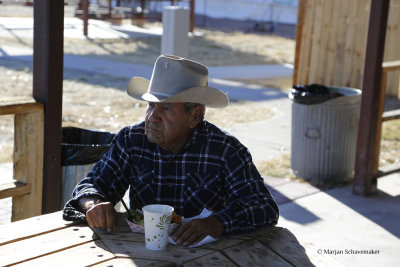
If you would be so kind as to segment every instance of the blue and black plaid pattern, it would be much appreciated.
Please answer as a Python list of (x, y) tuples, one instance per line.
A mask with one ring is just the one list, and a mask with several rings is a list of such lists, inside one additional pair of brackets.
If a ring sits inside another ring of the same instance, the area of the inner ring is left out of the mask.
[(216, 218), (220, 220), (226, 233), (251, 230), (259, 226), (272, 225), (276, 224), (279, 216), (278, 208), (252, 161), (250, 153), (236, 138), (222, 131), (212, 124), (204, 121), (199, 124), (189, 142), (177, 154), (172, 154), (155, 144), (148, 141), (144, 129), (144, 122), (139, 123), (122, 129), (116, 136), (113, 141), (110, 149), (82, 181), (78, 184), (73, 193), (73, 199), (66, 205), (70, 207), (76, 205), (76, 200), (83, 196), (96, 195), (114, 203), (118, 202), (117, 196), (112, 188), (116, 188), (121, 196), (129, 189), (130, 203), (131, 207), (140, 209), (145, 205), (155, 203), (161, 203), (173, 206), (177, 214), (186, 217), (191, 217), (197, 215), (205, 208), (213, 211)]

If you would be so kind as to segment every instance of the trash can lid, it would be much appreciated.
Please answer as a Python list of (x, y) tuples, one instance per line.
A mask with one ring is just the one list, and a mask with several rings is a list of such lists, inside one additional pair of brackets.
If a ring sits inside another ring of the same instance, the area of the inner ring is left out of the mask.
[(102, 132), (78, 128), (76, 127), (63, 127), (62, 130), (61, 158), (61, 162), (62, 166), (78, 165), (82, 165), (89, 164), (96, 162), (109, 150), (111, 142), (115, 134), (107, 132)]
[(310, 105), (314, 104), (318, 104), (335, 98), (343, 96), (343, 94), (334, 90), (330, 90), (330, 88), (326, 86), (318, 84), (313, 84), (309, 85), (294, 85), (288, 95), (291, 100), (297, 103)]

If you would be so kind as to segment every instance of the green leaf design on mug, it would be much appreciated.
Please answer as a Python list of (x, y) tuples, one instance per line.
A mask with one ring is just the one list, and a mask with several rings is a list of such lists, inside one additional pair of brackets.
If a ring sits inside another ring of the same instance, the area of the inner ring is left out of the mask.
[(172, 216), (173, 215), (168, 215), (164, 214), (161, 218), (160, 216), (160, 222), (155, 226), (160, 228), (160, 230), (164, 230), (167, 229), (170, 223)]

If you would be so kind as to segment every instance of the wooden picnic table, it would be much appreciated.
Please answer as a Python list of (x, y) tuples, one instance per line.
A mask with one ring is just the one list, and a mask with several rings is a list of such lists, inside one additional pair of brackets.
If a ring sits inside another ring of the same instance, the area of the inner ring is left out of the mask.
[(162, 251), (153, 251), (145, 249), (144, 240), (144, 234), (132, 233), (121, 217), (116, 233), (111, 233), (98, 229), (92, 229), (86, 225), (77, 225), (63, 220), (61, 211), (49, 214), (35, 217), (0, 226), (0, 266), (16, 265), (21, 266), (159, 266), (315, 266), (341, 266), (334, 259), (317, 253), (317, 249), (311, 244), (300, 244), (296, 238), (289, 230), (279, 227), (266, 227), (253, 232), (224, 236), (217, 241), (195, 248), (187, 248), (180, 246), (169, 245), (167, 249)]

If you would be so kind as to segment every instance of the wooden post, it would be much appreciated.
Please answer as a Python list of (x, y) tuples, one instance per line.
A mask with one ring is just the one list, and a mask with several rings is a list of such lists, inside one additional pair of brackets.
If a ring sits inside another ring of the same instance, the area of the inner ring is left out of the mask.
[(293, 85), (295, 85), (298, 80), (299, 66), (301, 52), (302, 38), (305, 15), (307, 4), (307, 0), (300, 0), (298, 4), (298, 18), (296, 28), (296, 40), (295, 57), (294, 64), (293, 81)]
[(12, 216), (12, 221), (15, 221), (39, 215), (42, 213), (42, 193), (43, 183), (42, 179), (43, 175), (43, 135), (44, 125), (43, 110), (28, 113), (16, 114), (14, 120), (14, 170), (13, 172), (14, 180), (30, 185), (30, 193), (13, 197)]
[(141, 0), (141, 12), (138, 17), (138, 26), (143, 27), (145, 23), (145, 0)]
[(190, 24), (189, 31), (193, 33), (195, 25), (195, 0), (190, 0)]
[(35, 100), (44, 103), (45, 112), (44, 117), (44, 138), (43, 189), (42, 212), (47, 213), (59, 210), (61, 198), (61, 128), (62, 106), (63, 70), (63, 33), (64, 11), (64, 1), (44, 0), (39, 1), (34, 1), (34, 44), (33, 67), (33, 96)]
[(387, 22), (389, 7), (389, 0), (372, 0), (371, 4), (365, 61), (364, 68), (362, 97), (356, 154), (355, 171), (355, 175), (353, 183), (353, 193), (366, 196), (373, 194), (377, 192), (376, 170), (374, 164), (377, 132), (381, 107), (382, 103), (381, 99), (385, 95), (381, 93), (382, 71), (382, 66), (386, 33)]
[(89, 0), (83, 0), (82, 6), (83, 14), (83, 32), (84, 36), (88, 37), (88, 29), (89, 11)]
[(111, 19), (112, 17), (112, 0), (108, 0), (108, 19)]

